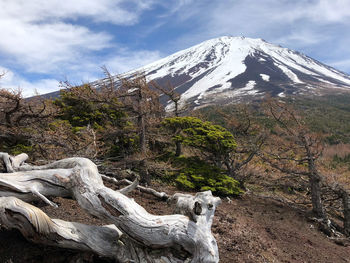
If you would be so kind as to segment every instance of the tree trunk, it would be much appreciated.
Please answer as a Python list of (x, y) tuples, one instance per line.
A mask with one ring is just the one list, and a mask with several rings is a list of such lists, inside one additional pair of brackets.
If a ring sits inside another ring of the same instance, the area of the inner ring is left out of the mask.
[(182, 153), (182, 145), (180, 141), (176, 141), (176, 148), (175, 157), (179, 157)]
[(319, 218), (323, 218), (324, 220), (327, 216), (326, 215), (322, 201), (322, 195), (321, 186), (321, 182), (319, 177), (313, 174), (312, 173), (309, 177), (309, 181), (311, 192), (312, 210), (315, 215)]
[(151, 185), (151, 177), (149, 172), (147, 168), (147, 164), (146, 160), (141, 160), (139, 163), (139, 171), (141, 178), (141, 182), (146, 184), (147, 185)]
[[(218, 262), (219, 258), (217, 244), (211, 232), (211, 226), (216, 207), (220, 203), (220, 199), (213, 197), (210, 191), (198, 193), (194, 196), (188, 195), (174, 195), (171, 199), (176, 201), (177, 212), (182, 214), (160, 216), (150, 214), (133, 200), (125, 196), (130, 189), (126, 190), (115, 191), (103, 185), (102, 179), (95, 164), (88, 159), (76, 157), (65, 159), (43, 166), (32, 166), (23, 164), (16, 168), (11, 168), (18, 172), (4, 174), (0, 174), (0, 196), (7, 196), (11, 195), (23, 200), (41, 199), (51, 205), (56, 205), (46, 197), (49, 196), (68, 196), (74, 198), (83, 209), (93, 215), (113, 223), (113, 227), (106, 226), (108, 231), (102, 227), (89, 227), (79, 224), (54, 220), (49, 218), (38, 209), (13, 197), (2, 197), (0, 203), (0, 222), (4, 227), (20, 229), (25, 236), (35, 242), (45, 243), (75, 249), (89, 250), (104, 256), (109, 256), (124, 262)], [(111, 243), (111, 239), (118, 240), (122, 231), (122, 246)], [(103, 243), (90, 246), (91, 243), (99, 243), (100, 240), (105, 240), (109, 245)]]
[(348, 192), (344, 190), (343, 192), (342, 190), (342, 194), (343, 212), (344, 219), (343, 223), (344, 233), (348, 236), (350, 236), (350, 197)]
[(138, 118), (138, 125), (140, 130), (139, 133), (140, 153), (144, 153), (146, 152), (146, 138), (145, 123), (143, 114), (140, 114)]
[(327, 215), (323, 205), (322, 199), (321, 178), (317, 170), (316, 165), (314, 161), (314, 156), (311, 151), (309, 142), (305, 136), (302, 139), (306, 153), (308, 165), (309, 175), (309, 181), (311, 192), (311, 199), (313, 208), (312, 210), (314, 213), (318, 218), (327, 219)]
[(143, 100), (142, 87), (138, 87), (137, 99), (138, 103), (138, 121), (139, 133), (139, 137), (140, 149), (141, 153), (145, 153), (146, 151), (146, 136), (145, 119), (145, 115), (143, 107)]
[(179, 104), (179, 100), (173, 100), (174, 102), (175, 110), (174, 110), (176, 118), (177, 117), (179, 117), (179, 108), (178, 110), (179, 105), (177, 104)]

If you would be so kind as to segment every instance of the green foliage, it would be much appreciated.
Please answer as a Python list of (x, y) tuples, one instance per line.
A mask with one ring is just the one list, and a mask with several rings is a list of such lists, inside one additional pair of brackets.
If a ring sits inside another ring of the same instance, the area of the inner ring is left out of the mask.
[(138, 150), (139, 141), (138, 137), (134, 132), (130, 132), (128, 133), (120, 133), (115, 140), (115, 143), (112, 145), (108, 154), (111, 156), (118, 156), (128, 154), (132, 154), (137, 148)]
[(242, 191), (239, 187), (239, 182), (232, 178), (226, 175), (224, 171), (199, 159), (198, 157), (191, 157), (187, 158), (183, 156), (174, 159), (172, 164), (176, 167), (182, 167), (177, 175), (175, 180), (178, 187), (184, 189), (188, 190), (203, 191), (210, 190), (214, 193), (218, 195), (238, 195), (242, 193)]
[(10, 153), (10, 154), (15, 155), (21, 154), (22, 153), (26, 153), (30, 154), (33, 150), (33, 146), (30, 145), (18, 144), (16, 145), (15, 146), (11, 148)]
[(66, 91), (61, 91), (60, 98), (56, 99), (54, 103), (61, 109), (61, 113), (60, 118), (64, 120), (68, 120), (73, 127), (83, 127), (90, 124), (95, 129), (103, 129), (105, 125), (121, 126), (123, 118), (126, 117), (126, 113), (120, 109), (120, 105), (117, 98), (105, 98), (105, 94), (100, 93), (88, 85), (84, 85), (82, 86), (74, 87), (70, 90)]
[[(313, 96), (315, 97), (295, 97), (283, 99), (289, 104), (292, 105), (297, 111), (301, 113), (306, 124), (311, 131), (325, 135), (325, 142), (329, 144), (350, 143), (350, 94), (345, 93), (341, 95)], [(226, 128), (227, 122), (223, 117), (222, 112), (235, 116), (237, 105), (228, 105), (223, 107), (211, 106), (200, 110), (201, 115), (205, 116), (205, 119), (221, 125)], [(271, 131), (274, 126), (274, 123), (272, 119), (267, 117), (257, 104), (252, 103), (251, 106), (253, 116), (250, 116), (259, 124)]]
[(286, 101), (290, 103), (299, 111), (303, 113), (306, 124), (312, 131), (327, 135), (325, 142), (331, 144), (350, 143), (350, 94), (344, 94), (340, 95), (317, 96), (310, 98), (296, 98), (292, 100), (290, 99)]
[(61, 127), (62, 125), (66, 126), (71, 127), (71, 125), (68, 120), (64, 120), (56, 119), (54, 121), (50, 122), (48, 126), (50, 130), (55, 131)]
[(108, 90), (97, 90), (89, 85), (81, 85), (65, 91), (61, 91), (60, 97), (54, 101), (54, 104), (60, 108), (60, 112), (59, 119), (50, 124), (51, 130), (63, 124), (67, 127), (70, 126), (72, 134), (77, 134), (86, 129), (89, 125), (96, 133), (96, 138), (103, 147), (102, 151), (104, 155), (116, 157), (122, 157), (133, 152), (137, 146), (135, 129), (132, 123), (127, 120), (128, 115), (122, 104), (118, 101), (116, 93), (112, 93)]
[(197, 118), (193, 117), (175, 117), (171, 118), (166, 118), (162, 123), (166, 128), (173, 132), (173, 140), (178, 141), (186, 145), (199, 149), (208, 153), (212, 154), (216, 160), (221, 159), (226, 155), (231, 152), (237, 147), (236, 142), (232, 134), (220, 125), (215, 125), (208, 121), (203, 121)]
[(350, 169), (350, 154), (348, 154), (343, 157), (341, 157), (337, 155), (334, 156), (331, 164), (335, 169), (338, 166), (344, 166), (342, 165), (348, 166), (349, 171)]

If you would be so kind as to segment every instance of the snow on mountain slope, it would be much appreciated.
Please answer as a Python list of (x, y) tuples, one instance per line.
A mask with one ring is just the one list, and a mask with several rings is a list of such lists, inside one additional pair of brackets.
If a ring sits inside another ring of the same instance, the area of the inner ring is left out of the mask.
[(271, 44), (261, 39), (254, 39), (242, 37), (230, 37), (227, 36), (209, 40), (187, 49), (178, 52), (141, 68), (123, 74), (124, 77), (129, 77), (138, 72), (144, 72), (149, 80), (155, 80), (161, 85), (169, 81), (182, 96), (182, 100), (190, 102), (196, 105), (204, 105), (210, 103), (216, 103), (229, 102), (254, 97), (261, 97), (269, 94), (282, 97), (287, 95), (304, 94), (321, 94), (330, 90), (350, 90), (350, 76), (338, 71), (296, 51)]

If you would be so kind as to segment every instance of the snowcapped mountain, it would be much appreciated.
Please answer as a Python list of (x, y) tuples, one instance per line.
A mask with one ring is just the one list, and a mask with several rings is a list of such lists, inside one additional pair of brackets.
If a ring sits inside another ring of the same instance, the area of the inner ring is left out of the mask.
[(256, 39), (241, 37), (230, 37), (226, 36), (209, 40), (187, 49), (181, 51), (138, 69), (123, 74), (124, 77), (129, 77), (138, 72), (142, 72), (146, 74), (148, 80), (156, 80), (161, 86), (169, 81), (182, 96), (182, 100), (200, 106), (215, 103), (226, 103), (248, 99), (260, 98), (268, 94), (275, 96), (301, 95), (312, 94), (320, 95), (332, 92), (350, 91), (350, 76), (334, 69), (298, 52), (271, 44), (261, 39)]

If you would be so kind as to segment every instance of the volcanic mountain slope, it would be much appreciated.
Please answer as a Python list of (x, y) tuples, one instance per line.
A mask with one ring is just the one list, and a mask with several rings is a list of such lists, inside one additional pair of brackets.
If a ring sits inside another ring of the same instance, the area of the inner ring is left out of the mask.
[[(170, 82), (182, 96), (182, 100), (190, 102), (196, 106), (217, 103), (226, 103), (239, 100), (258, 99), (268, 94), (272, 96), (304, 95), (311, 94), (320, 95), (330, 92), (334, 93), (346, 91), (350, 91), (350, 76), (334, 69), (298, 52), (271, 44), (261, 39), (256, 39), (241, 37), (230, 37), (226, 36), (209, 40), (187, 49), (181, 51), (138, 69), (125, 73), (121, 77), (129, 77), (139, 72), (145, 73), (148, 79), (157, 81), (161, 85)], [(102, 80), (93, 83), (98, 85)]]

